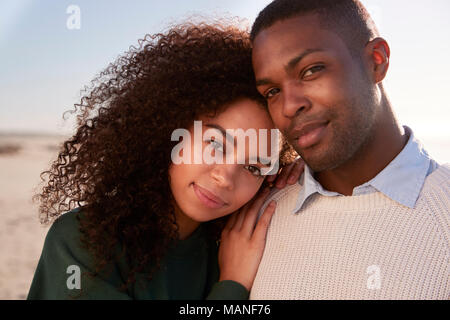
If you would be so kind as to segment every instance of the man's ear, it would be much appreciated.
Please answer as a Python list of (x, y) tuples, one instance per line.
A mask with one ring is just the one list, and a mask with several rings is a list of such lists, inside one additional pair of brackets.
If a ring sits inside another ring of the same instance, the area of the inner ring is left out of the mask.
[(387, 73), (389, 67), (390, 57), (390, 49), (388, 44), (386, 40), (382, 38), (378, 37), (370, 41), (366, 46), (365, 51), (365, 55), (368, 63), (369, 71), (375, 83), (379, 83), (383, 81)]

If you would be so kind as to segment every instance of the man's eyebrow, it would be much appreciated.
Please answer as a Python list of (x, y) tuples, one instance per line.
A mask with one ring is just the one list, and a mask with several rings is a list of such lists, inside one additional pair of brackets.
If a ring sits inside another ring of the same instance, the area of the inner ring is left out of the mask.
[(206, 127), (213, 128), (219, 130), (222, 134), (228, 141), (234, 145), (235, 143), (234, 137), (228, 134), (225, 129), (220, 126), (221, 125), (213, 124), (205, 124)]
[[(295, 57), (291, 59), (288, 63), (284, 68), (286, 72), (288, 72), (292, 70), (300, 61), (308, 55), (317, 52), (322, 52), (325, 50), (321, 49), (317, 49), (307, 49)], [(273, 82), (268, 78), (264, 78), (262, 79), (258, 79), (256, 82), (256, 87), (272, 84)]]
[(288, 72), (292, 70), (300, 61), (310, 54), (317, 52), (321, 52), (325, 50), (322, 49), (307, 49), (289, 61), (287, 65), (285, 67), (285, 71)]

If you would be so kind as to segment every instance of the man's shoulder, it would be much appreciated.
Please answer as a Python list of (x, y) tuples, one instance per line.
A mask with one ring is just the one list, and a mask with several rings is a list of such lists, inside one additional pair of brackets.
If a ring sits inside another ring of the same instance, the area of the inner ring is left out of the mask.
[(441, 189), (447, 189), (450, 185), (450, 164), (446, 163), (448, 164), (439, 165), (426, 179), (425, 184), (426, 185), (434, 189), (436, 188)]
[(276, 202), (282, 201), (294, 195), (297, 196), (299, 191), (301, 190), (302, 186), (301, 184), (297, 182), (293, 185), (288, 185), (282, 189), (278, 189), (274, 188), (269, 195), (268, 198), (267, 202), (269, 202), (273, 200), (278, 201)]
[(437, 229), (439, 229), (447, 241), (448, 248), (450, 248), (450, 169), (450, 164), (444, 164), (435, 169), (426, 179), (422, 192), (422, 196), (419, 200), (419, 207), (426, 208), (425, 212), (429, 213), (433, 218), (436, 223)]
[(281, 204), (285, 202), (289, 202), (296, 201), (297, 198), (299, 193), (302, 188), (302, 185), (298, 182), (293, 185), (288, 185), (282, 189), (273, 188), (268, 196), (267, 200), (264, 203), (259, 212), (259, 215), (263, 214), (262, 213), (271, 201), (275, 200), (277, 203), (277, 207)]

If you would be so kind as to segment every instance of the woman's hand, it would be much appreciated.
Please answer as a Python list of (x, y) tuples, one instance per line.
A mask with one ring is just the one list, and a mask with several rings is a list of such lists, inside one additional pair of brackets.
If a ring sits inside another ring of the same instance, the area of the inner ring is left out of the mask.
[(277, 174), (268, 176), (266, 180), (269, 184), (274, 186), (278, 189), (282, 189), (288, 184), (292, 185), (298, 181), (300, 177), (304, 170), (304, 162), (300, 157), (292, 163), (286, 166), (281, 168)]
[[(273, 200), (265, 209), (258, 221), (258, 214), (262, 206), (270, 193), (270, 188), (266, 188), (253, 199), (237, 212), (231, 215), (222, 233), (219, 253), (220, 281), (227, 280), (233, 280), (243, 285), (246, 289), (250, 291), (260, 263), (265, 246), (267, 232), (272, 216), (275, 211), (276, 204)], [(288, 184), (293, 184), (297, 182), (304, 169), (304, 161), (300, 158), (287, 166), (282, 168), (277, 174), (267, 177), (267, 182), (279, 189), (283, 188)]]
[(257, 222), (258, 213), (270, 192), (270, 188), (266, 188), (263, 192), (259, 193), (253, 200), (248, 203), (237, 212), (232, 214), (222, 232), (219, 253), (220, 281), (227, 280), (232, 280), (241, 284), (250, 291), (260, 263), (265, 246), (266, 235), (272, 216), (275, 211), (276, 204), (273, 200), (266, 208)]

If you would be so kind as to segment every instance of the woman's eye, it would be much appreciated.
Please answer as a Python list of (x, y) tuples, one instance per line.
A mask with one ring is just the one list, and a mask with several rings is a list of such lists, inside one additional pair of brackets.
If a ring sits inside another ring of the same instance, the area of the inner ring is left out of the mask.
[(324, 66), (320, 65), (316, 66), (315, 66), (308, 69), (303, 75), (303, 77), (307, 77), (313, 75), (315, 73), (324, 69)]
[(280, 89), (276, 88), (272, 88), (274, 89), (270, 89), (265, 95), (265, 98), (268, 99), (272, 98), (275, 95), (280, 92)]
[(245, 169), (249, 171), (252, 175), (259, 177), (262, 176), (261, 173), (261, 172), (260, 168), (259, 168), (255, 166), (245, 166)]

